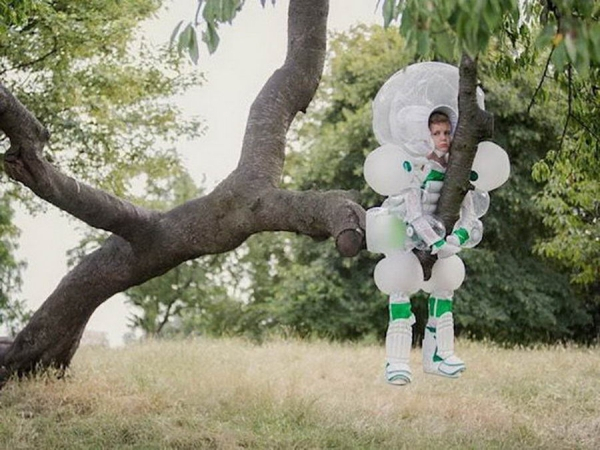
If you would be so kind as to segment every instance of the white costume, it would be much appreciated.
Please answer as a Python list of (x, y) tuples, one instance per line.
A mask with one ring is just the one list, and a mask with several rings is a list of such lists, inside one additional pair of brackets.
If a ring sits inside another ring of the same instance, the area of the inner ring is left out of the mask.
[[(386, 255), (375, 267), (374, 280), (379, 289), (389, 295), (390, 319), (386, 337), (386, 379), (390, 384), (403, 385), (413, 380), (409, 364), (414, 317), (411, 311), (410, 295), (421, 289), (429, 293), (429, 316), (423, 342), (423, 368), (425, 372), (455, 378), (465, 369), (465, 365), (454, 353), (454, 331), (452, 309), (453, 292), (461, 285), (465, 274), (464, 264), (456, 254), (462, 247), (473, 247), (481, 241), (483, 228), (479, 218), (486, 212), (489, 205), (488, 191), (502, 184), (508, 177), (509, 167), (507, 154), (495, 144), (487, 142), (479, 144), (471, 179), (476, 189), (466, 195), (461, 208), (460, 217), (451, 234), (446, 235), (443, 225), (431, 215), (435, 212), (446, 170), (440, 164), (426, 159), (426, 155), (433, 150), (428, 125), (429, 116), (436, 111), (444, 112), (450, 119), (454, 131), (457, 119), (458, 68), (440, 63), (421, 63), (409, 66), (391, 77), (382, 87), (374, 101), (373, 110), (375, 135), (382, 145), (367, 156), (364, 168), (365, 180), (375, 191), (387, 197), (381, 206), (367, 211), (366, 234), (368, 250)], [(429, 250), (438, 257), (429, 280), (425, 282), (420, 262), (412, 252), (414, 248)], [(483, 109), (483, 93), (478, 90), (478, 104)]]

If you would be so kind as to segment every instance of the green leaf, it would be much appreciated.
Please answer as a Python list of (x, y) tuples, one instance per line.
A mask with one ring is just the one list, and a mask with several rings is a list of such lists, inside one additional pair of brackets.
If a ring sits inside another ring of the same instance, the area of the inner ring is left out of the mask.
[(208, 49), (211, 54), (215, 52), (218, 46), (220, 39), (217, 32), (216, 26), (212, 23), (208, 22), (207, 25), (207, 30), (203, 34), (203, 40), (207, 45)]
[(179, 31), (181, 27), (184, 23), (184, 22), (182, 19), (175, 28), (172, 33), (169, 41), (169, 45), (172, 47), (179, 33)]
[(557, 69), (555, 73), (563, 72), (561, 71), (566, 67), (568, 57), (563, 40), (556, 46), (555, 50), (552, 55), (552, 61)]
[(384, 0), (382, 11), (384, 20), (384, 28), (388, 27), (392, 21), (396, 19), (396, 0)]
[(190, 57), (194, 64), (197, 64), (199, 59), (199, 52), (197, 35), (196, 30), (192, 27), (190, 37), (188, 43), (188, 52), (190, 56)]
[(193, 32), (193, 28), (191, 23), (188, 23), (188, 24), (184, 29), (180, 35), (179, 34), (178, 50), (180, 54), (182, 53), (184, 49), (189, 48), (189, 43)]
[(425, 31), (419, 30), (417, 33), (417, 54), (421, 56), (425, 56), (429, 53), (430, 43), (429, 33)]
[(493, 1), (485, 1), (483, 6), (482, 11), (483, 20), (487, 26), (489, 30), (494, 30), (498, 22), (503, 16), (496, 11), (495, 5)]
[(572, 36), (571, 33), (567, 33), (564, 40), (564, 44), (568, 55), (571, 62), (575, 63), (577, 56), (577, 50), (575, 40)]
[(446, 33), (437, 34), (435, 38), (435, 48), (437, 52), (442, 59), (446, 61), (453, 61), (455, 58), (455, 39), (451, 33), (445, 32)]

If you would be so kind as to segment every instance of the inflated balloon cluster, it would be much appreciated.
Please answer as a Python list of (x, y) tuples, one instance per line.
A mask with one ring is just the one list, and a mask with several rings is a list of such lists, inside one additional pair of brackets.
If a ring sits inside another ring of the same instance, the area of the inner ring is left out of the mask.
[[(369, 186), (378, 193), (387, 197), (380, 207), (368, 209), (366, 220), (366, 238), (368, 251), (386, 255), (376, 266), (374, 276), (377, 287), (386, 294), (400, 292), (409, 294), (423, 288), (426, 292), (456, 290), (462, 283), (465, 273), (463, 263), (453, 252), (439, 253), (430, 280), (424, 283), (421, 265), (411, 250), (434, 248), (447, 242), (448, 246), (473, 247), (481, 241), (483, 228), (479, 219), (487, 212), (489, 205), (489, 191), (498, 188), (508, 179), (510, 168), (508, 156), (502, 148), (489, 141), (481, 142), (478, 146), (470, 178), (474, 188), (466, 195), (462, 205), (460, 217), (453, 231), (455, 237), (446, 236), (445, 228), (434, 215), (445, 171), (426, 158), (434, 150), (428, 123), (432, 112), (442, 112), (449, 118), (453, 134), (458, 120), (458, 98), (459, 75), (457, 67), (437, 62), (425, 62), (411, 65), (393, 75), (381, 88), (373, 102), (373, 129), (380, 146), (368, 155), (364, 164), (364, 176)], [(482, 89), (477, 88), (477, 105), (484, 110), (484, 95)], [(432, 171), (438, 174), (438, 179), (430, 176)]]

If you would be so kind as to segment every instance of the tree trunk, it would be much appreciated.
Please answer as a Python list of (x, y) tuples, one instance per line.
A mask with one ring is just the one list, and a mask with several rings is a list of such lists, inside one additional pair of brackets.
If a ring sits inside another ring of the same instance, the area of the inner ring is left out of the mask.
[[(457, 127), (450, 150), (450, 155), (445, 180), (437, 207), (436, 214), (445, 226), (447, 233), (452, 232), (453, 227), (459, 217), (460, 207), (465, 195), (471, 187), (469, 180), (471, 169), (476, 152), (478, 143), (491, 137), (493, 132), (493, 115), (479, 108), (476, 97), (477, 81), (477, 61), (463, 54), (459, 69), (460, 78), (458, 99), (459, 117)], [(425, 278), (429, 279), (432, 267), (437, 258), (428, 251), (416, 251), (424, 270)]]
[(286, 134), (295, 115), (306, 110), (319, 84), (325, 59), (328, 0), (291, 0), (288, 12), (288, 49), (284, 64), (270, 77), (251, 107), (244, 138), (241, 157), (237, 168), (208, 195), (188, 202), (165, 213), (144, 209), (68, 177), (56, 170), (43, 156), (43, 149), (50, 137), (44, 127), (4, 86), (0, 85), (0, 128), (10, 139), (11, 146), (4, 159), (5, 170), (10, 177), (31, 189), (35, 194), (90, 225), (114, 233), (101, 248), (85, 257), (61, 282), (13, 342), (0, 341), (0, 386), (10, 374), (20, 374), (51, 367), (63, 368), (69, 365), (88, 320), (97, 307), (113, 295), (162, 274), (183, 262), (203, 255), (227, 252), (237, 247), (253, 234), (264, 231), (290, 231), (321, 239), (333, 237), (342, 256), (354, 256), (363, 247), (364, 211), (346, 192), (292, 192), (279, 189), (285, 155)]

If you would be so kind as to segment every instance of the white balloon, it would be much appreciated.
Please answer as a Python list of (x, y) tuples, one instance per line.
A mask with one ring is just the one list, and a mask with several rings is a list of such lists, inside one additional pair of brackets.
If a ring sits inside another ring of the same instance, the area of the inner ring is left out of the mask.
[(490, 191), (499, 187), (507, 181), (510, 174), (510, 162), (506, 151), (496, 144), (489, 141), (484, 141), (479, 144), (472, 168), (476, 179), (472, 180), (472, 184), (478, 189), (482, 191)]
[(401, 292), (409, 295), (417, 291), (420, 287), (423, 281), (423, 271), (420, 263), (417, 257), (411, 252), (403, 252), (387, 256), (376, 265), (374, 272), (374, 281), (379, 290), (387, 294), (391, 294), (395, 292)]
[(431, 291), (453, 291), (459, 288), (464, 280), (465, 276), (465, 266), (461, 259), (458, 256), (454, 255), (447, 258), (438, 259), (433, 266), (430, 280), (431, 286)]
[(372, 189), (379, 194), (388, 196), (397, 194), (411, 185), (413, 178), (413, 168), (406, 153), (399, 147), (391, 144), (386, 144), (374, 150), (366, 157), (363, 170), (365, 180)]
[(480, 218), (487, 213), (490, 205), (490, 197), (488, 192), (476, 189), (468, 192), (466, 195), (470, 196), (470, 200), (472, 203), (473, 208), (473, 212), (477, 218)]
[(369, 209), (366, 213), (366, 240), (367, 250), (374, 253), (380, 253), (389, 254), (394, 252), (412, 247), (412, 242), (407, 238), (406, 231), (407, 227), (405, 222), (399, 218), (396, 214), (393, 214), (386, 208), (377, 207)]
[(429, 293), (431, 293), (434, 289), (434, 285), (432, 284), (431, 277), (427, 280), (424, 280), (421, 286), (421, 288), (424, 292)]

